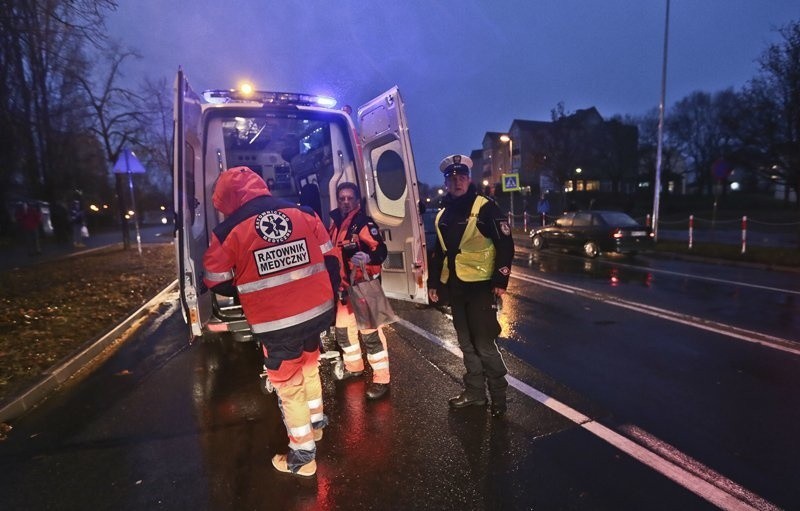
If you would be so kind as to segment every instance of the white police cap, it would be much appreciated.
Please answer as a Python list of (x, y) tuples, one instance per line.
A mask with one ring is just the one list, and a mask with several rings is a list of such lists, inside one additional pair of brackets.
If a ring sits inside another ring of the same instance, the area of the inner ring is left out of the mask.
[(454, 174), (460, 174), (469, 175), (473, 164), (472, 160), (467, 155), (456, 154), (445, 157), (440, 164), (440, 170), (446, 178)]

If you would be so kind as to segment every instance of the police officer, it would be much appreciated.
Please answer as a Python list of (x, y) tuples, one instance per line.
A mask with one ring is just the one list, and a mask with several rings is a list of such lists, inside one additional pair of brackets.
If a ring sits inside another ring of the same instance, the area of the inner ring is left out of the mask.
[(429, 297), (432, 302), (439, 302), (441, 291), (449, 296), (454, 324), (466, 371), (463, 378), (465, 390), (449, 400), (449, 407), (454, 408), (486, 405), (486, 385), (491, 399), (491, 413), (493, 417), (502, 417), (507, 409), (506, 393), (508, 385), (506, 379), (507, 369), (496, 344), (496, 338), (501, 330), (496, 314), (497, 306), (508, 284), (514, 252), (514, 243), (506, 217), (493, 200), (478, 193), (470, 178), (472, 162), (468, 156), (455, 154), (447, 157), (440, 163), (440, 170), (444, 175), (447, 192), (435, 221), (437, 238), (429, 266)]
[(335, 323), (336, 339), (342, 349), (345, 366), (344, 379), (363, 374), (364, 366), (359, 339), (360, 334), (367, 353), (367, 359), (373, 371), (373, 381), (367, 386), (366, 397), (371, 400), (381, 399), (388, 392), (390, 379), (388, 350), (383, 328), (358, 330), (353, 310), (347, 295), (349, 286), (350, 272), (354, 270), (357, 279), (373, 279), (379, 277), (382, 263), (387, 256), (387, 248), (374, 220), (364, 212), (358, 187), (353, 182), (342, 182), (336, 188), (337, 208), (330, 212), (331, 221), (329, 233), (342, 267), (340, 291)]
[(321, 221), (312, 209), (274, 198), (261, 177), (247, 167), (236, 167), (221, 173), (215, 185), (212, 198), (214, 207), (227, 217), (214, 229), (210, 245), (204, 256), (205, 283), (214, 292), (230, 296), (238, 295), (243, 311), (255, 338), (262, 346), (267, 374), (275, 388), (289, 439), (288, 454), (276, 454), (272, 459), (273, 466), (280, 471), (302, 476), (313, 476), (316, 471), (316, 441), (320, 440), (328, 418), (323, 414), (322, 391), (318, 368), (320, 332), (325, 331), (334, 319), (334, 290), (339, 286), (339, 268), (330, 239)]

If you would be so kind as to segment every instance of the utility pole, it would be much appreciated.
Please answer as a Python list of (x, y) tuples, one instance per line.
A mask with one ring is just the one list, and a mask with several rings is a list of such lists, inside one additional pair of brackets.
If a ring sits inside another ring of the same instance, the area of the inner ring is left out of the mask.
[(669, 22), (670, 0), (666, 0), (666, 11), (662, 68), (661, 93), (659, 107), (659, 112), (657, 152), (656, 167), (654, 183), (654, 192), (652, 222), (652, 228), (654, 235), (654, 241), (658, 241), (658, 228), (661, 186), (661, 181), (663, 133), (665, 105), (668, 43)]

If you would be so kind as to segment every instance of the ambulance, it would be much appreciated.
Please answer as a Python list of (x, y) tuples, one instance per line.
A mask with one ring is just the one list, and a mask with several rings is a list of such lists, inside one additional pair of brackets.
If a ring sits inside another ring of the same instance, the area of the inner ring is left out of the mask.
[(337, 109), (332, 98), (306, 94), (252, 90), (247, 88), (193, 92), (183, 71), (179, 68), (175, 84), (173, 177), (178, 278), (183, 315), (188, 325), (190, 340), (221, 332), (230, 332), (242, 340), (250, 338), (250, 331), (236, 299), (215, 294), (203, 285), (203, 255), (210, 242), (211, 230), (224, 219), (212, 204), (213, 186), (219, 174), (230, 167), (247, 166), (262, 176), (274, 196), (315, 209), (326, 227), (330, 224), (329, 212), (336, 208), (335, 189), (340, 182), (355, 182), (360, 187), (366, 212), (378, 223), (389, 252), (382, 269), (382, 285), (387, 297), (427, 304), (425, 235), (420, 215), (418, 185), (402, 98), (396, 86), (362, 106), (352, 115), (348, 108)]

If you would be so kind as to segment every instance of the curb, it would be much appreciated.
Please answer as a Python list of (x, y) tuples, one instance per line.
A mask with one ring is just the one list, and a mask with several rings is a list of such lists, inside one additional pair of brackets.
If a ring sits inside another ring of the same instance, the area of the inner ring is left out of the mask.
[(4, 405), (0, 409), (0, 423), (12, 420), (30, 410), (99, 355), (110, 345), (121, 337), (124, 332), (147, 314), (177, 288), (178, 280), (176, 279), (149, 301), (111, 330), (82, 350), (60, 364), (51, 368), (45, 372), (42, 379)]

